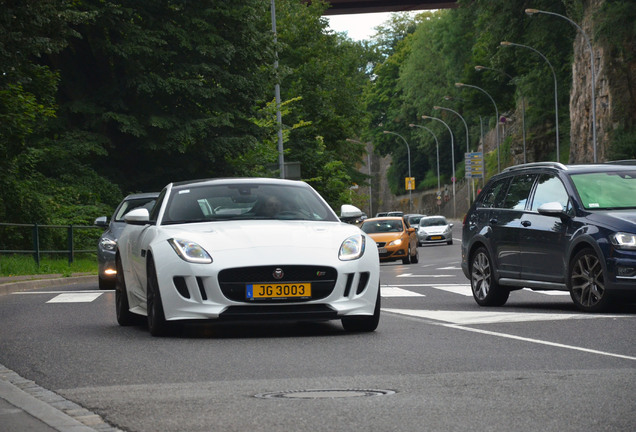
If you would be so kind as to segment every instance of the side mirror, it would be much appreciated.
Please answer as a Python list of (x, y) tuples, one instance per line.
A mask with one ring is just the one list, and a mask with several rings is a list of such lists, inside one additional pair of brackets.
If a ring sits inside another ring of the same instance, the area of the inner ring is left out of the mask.
[(358, 208), (352, 205), (345, 204), (341, 206), (340, 219), (342, 222), (351, 223), (355, 223), (358, 219), (362, 217), (362, 211)]
[(548, 216), (561, 217), (566, 215), (565, 211), (563, 207), (560, 203), (556, 202), (550, 202), (542, 204), (537, 210), (539, 214)]
[(147, 209), (143, 208), (138, 208), (133, 210), (132, 210), (125, 215), (124, 219), (127, 224), (138, 225), (146, 225), (149, 221), (149, 213)]
[(450, 227), (452, 228), (453, 227), (453, 223), (450, 223), (449, 226)]
[(108, 227), (108, 220), (107, 216), (101, 216), (97, 218), (96, 218), (93, 225), (104, 228)]

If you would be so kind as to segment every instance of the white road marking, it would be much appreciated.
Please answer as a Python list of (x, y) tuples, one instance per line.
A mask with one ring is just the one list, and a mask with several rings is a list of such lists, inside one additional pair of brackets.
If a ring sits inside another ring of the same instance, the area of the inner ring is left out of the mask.
[(46, 303), (74, 303), (91, 302), (97, 299), (97, 298), (103, 294), (101, 293), (72, 292), (74, 293), (65, 293), (59, 294), (55, 297)]
[(470, 285), (464, 284), (458, 284), (454, 285), (450, 284), (443, 285), (435, 285), (431, 287), (440, 290), (446, 291), (452, 293), (470, 297), (472, 297), (472, 291)]
[[(510, 313), (476, 312), (442, 311), (426, 311), (387, 309), (382, 308), (383, 311), (392, 312), (398, 314), (448, 321), (451, 316), (457, 316), (463, 314), (471, 314), (475, 316), (479, 314), (486, 315), (499, 315), (499, 319), (504, 318), (500, 315), (520, 315), (530, 317), (538, 315), (542, 315), (546, 317), (545, 319), (575, 319), (626, 318), (630, 316), (624, 315), (604, 315), (560, 314)], [(519, 336), (503, 333), (468, 327), (455, 323), (442, 323), (432, 323), (432, 324), (450, 328), (493, 336), (511, 339), (538, 344), (573, 350), (606, 356), (636, 361), (636, 357), (596, 350), (586, 348)], [(469, 322), (465, 315), (466, 321), (462, 324), (479, 324), (488, 323), (487, 318), (483, 317), (476, 322)], [(527, 321), (537, 321), (537, 316), (532, 319), (527, 319)], [(519, 318), (508, 322), (520, 322)], [(501, 320), (492, 322), (506, 322)]]
[(469, 311), (422, 310), (404, 309), (382, 309), (388, 312), (416, 317), (448, 322), (453, 324), (466, 325), (488, 324), (518, 322), (537, 321), (546, 321), (576, 319), (585, 319), (614, 318), (625, 317), (622, 315), (607, 315), (552, 313), (534, 313), (512, 312)]
[(441, 278), (452, 277), (455, 275), (445, 274), (438, 274), (424, 275), (404, 274), (403, 274), (395, 276), (398, 278)]
[(413, 297), (426, 296), (423, 294), (417, 293), (412, 291), (406, 290), (400, 288), (389, 286), (381, 286), (381, 297)]

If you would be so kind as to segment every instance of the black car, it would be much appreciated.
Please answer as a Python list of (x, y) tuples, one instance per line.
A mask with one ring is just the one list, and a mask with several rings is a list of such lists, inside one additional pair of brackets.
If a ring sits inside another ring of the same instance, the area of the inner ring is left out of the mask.
[(492, 178), (479, 195), (464, 218), (462, 245), (462, 270), (470, 280), (474, 299), (481, 306), (500, 306), (506, 303), (511, 291), (526, 288), (537, 290), (567, 290), (579, 310), (594, 312), (605, 311), (612, 301), (621, 298), (633, 299), (636, 294), (636, 161), (625, 161), (620, 163), (585, 165), (566, 165), (550, 162), (525, 164), (509, 168)]
[(94, 225), (107, 228), (101, 236), (98, 243), (97, 255), (98, 263), (98, 280), (100, 289), (114, 289), (116, 277), (115, 258), (117, 240), (126, 224), (123, 217), (130, 211), (136, 208), (143, 207), (149, 210), (153, 207), (159, 194), (155, 192), (148, 193), (132, 194), (125, 197), (118, 206), (109, 222), (107, 217), (103, 216), (96, 218)]

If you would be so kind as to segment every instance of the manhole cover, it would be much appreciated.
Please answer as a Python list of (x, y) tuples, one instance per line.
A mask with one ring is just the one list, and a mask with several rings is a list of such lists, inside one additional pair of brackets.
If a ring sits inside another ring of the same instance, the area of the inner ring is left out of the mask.
[(272, 398), (306, 399), (332, 398), (368, 397), (371, 396), (380, 396), (391, 395), (397, 393), (393, 390), (363, 389), (307, 389), (305, 390), (287, 391), (256, 394), (255, 397), (267, 399)]

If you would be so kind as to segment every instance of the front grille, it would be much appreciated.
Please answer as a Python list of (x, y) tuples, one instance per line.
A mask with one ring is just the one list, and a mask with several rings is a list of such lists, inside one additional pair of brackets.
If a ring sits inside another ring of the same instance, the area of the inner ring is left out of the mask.
[[(226, 269), (219, 272), (218, 279), (219, 285), (224, 296), (229, 299), (235, 301), (246, 302), (246, 285), (262, 283), (294, 283), (307, 282), (311, 283), (312, 293), (311, 299), (300, 299), (296, 298), (259, 301), (259, 303), (267, 302), (272, 303), (298, 302), (325, 298), (331, 294), (337, 281), (338, 274), (335, 268), (329, 267), (294, 265), (283, 265), (279, 266), (265, 266), (245, 267)], [(282, 270), (283, 276), (279, 279), (274, 278), (274, 274), (278, 269)]]

